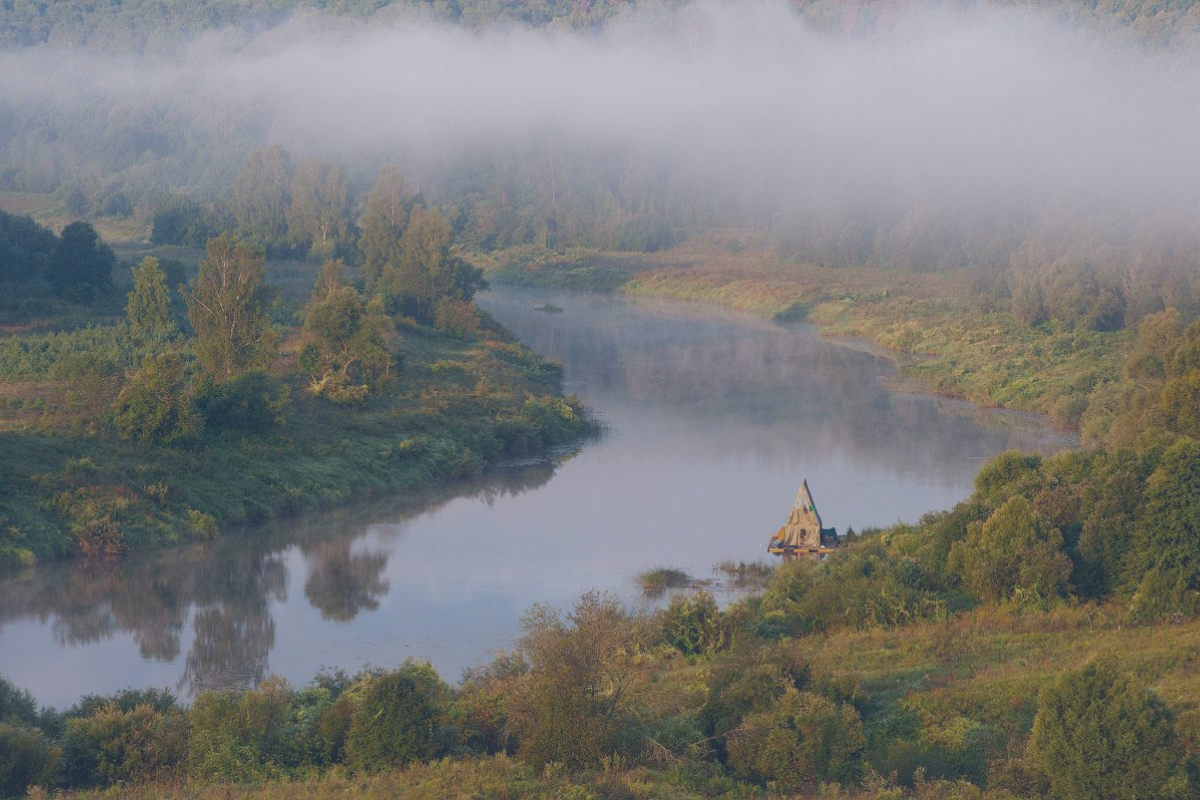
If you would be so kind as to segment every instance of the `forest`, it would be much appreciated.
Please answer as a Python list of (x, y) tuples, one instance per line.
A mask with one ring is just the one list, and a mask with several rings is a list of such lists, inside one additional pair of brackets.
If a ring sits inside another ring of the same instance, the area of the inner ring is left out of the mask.
[[(444, 485), (511, 458), (574, 446), (597, 428), (579, 399), (563, 395), (559, 366), (528, 351), (472, 302), (489, 281), (678, 297), (725, 304), (916, 355), (902, 370), (924, 390), (1042, 414), (1082, 437), (1083, 449), (1046, 457), (1008, 452), (984, 465), (967, 500), (911, 523), (857, 532), (825, 562), (727, 566), (740, 598), (724, 606), (685, 576), (657, 610), (637, 615), (605, 593), (586, 593), (569, 609), (530, 608), (516, 649), (454, 677), (420, 661), (197, 695), (189, 705), (166, 690), (136, 688), (51, 709), (0, 677), (0, 797), (409, 797), (1185, 798), (1200, 795), (1200, 709), (1195, 664), (1200, 641), (1200, 250), (1194, 117), (1200, 4), (1179, 0), (944, 3), (949, 29), (997, 58), (1001, 83), (935, 84), (956, 99), (888, 83), (867, 111), (814, 91), (760, 113), (740, 78), (787, 92), (723, 36), (730, 19), (705, 4), (536, 0), (4, 2), (0, 3), (0, 565), (7, 577), (51, 558), (97, 559), (225, 535), (236, 526), (374, 494)], [(850, 73), (879, 47), (912, 85), (959, 63), (935, 47), (916, 3), (802, 1), (745, 12), (749, 41), (775, 58), (794, 47), (767, 35), (783, 18), (847, 92), (879, 79)], [(469, 63), (519, 45), (613, 71), (620, 91), (569, 68), (551, 103), (459, 91), (444, 68), (370, 81), (336, 67), (346, 41), (368, 59), (398, 49), (429, 60), (440, 47)], [(660, 50), (735, 76), (723, 93), (669, 96), (655, 79)], [(326, 82), (273, 73), (269, 56), (297, 65), (315, 53)], [(978, 109), (1024, 92), (1039, 102), (994, 117)], [(284, 108), (309, 93), (314, 107)]]

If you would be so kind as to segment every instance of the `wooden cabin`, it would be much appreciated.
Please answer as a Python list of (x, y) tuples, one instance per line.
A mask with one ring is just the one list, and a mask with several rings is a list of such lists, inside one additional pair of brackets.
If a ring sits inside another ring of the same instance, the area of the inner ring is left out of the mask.
[(813, 500), (806, 480), (804, 480), (797, 494), (786, 522), (772, 538), (768, 546), (768, 552), (790, 558), (804, 558), (814, 560), (819, 560), (835, 550), (840, 542), (835, 528), (825, 528)]

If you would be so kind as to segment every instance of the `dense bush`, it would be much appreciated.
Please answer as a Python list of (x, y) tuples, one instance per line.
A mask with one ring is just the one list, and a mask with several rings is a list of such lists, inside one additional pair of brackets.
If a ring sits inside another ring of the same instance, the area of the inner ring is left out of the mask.
[(18, 727), (10, 723), (0, 721), (0, 797), (12, 797), (23, 796), (28, 787), (46, 783), (53, 776), (61, 754), (59, 749), (55, 746), (38, 730)]
[(730, 766), (740, 775), (758, 782), (774, 781), (780, 788), (795, 792), (814, 792), (822, 782), (834, 781), (847, 785), (856, 782), (860, 772), (862, 754), (866, 744), (859, 715), (852, 706), (836, 703), (817, 694), (789, 689), (767, 710), (749, 715), (727, 739)]
[(1136, 797), (1162, 798), (1190, 796), (1187, 776), (1183, 769), (1185, 751), (1175, 731), (1173, 716), (1158, 697), (1139, 683), (1136, 677), (1122, 671), (1113, 657), (1103, 657), (1076, 671), (1069, 672), (1041, 690), (1028, 753), (1049, 778), (1055, 796), (1071, 800), (1099, 800)]
[(376, 676), (371, 679), (352, 717), (345, 745), (346, 761), (354, 769), (368, 771), (405, 765), (413, 761), (427, 760), (437, 755), (436, 733), (449, 696), (449, 689), (428, 664), (410, 662), (394, 672)]

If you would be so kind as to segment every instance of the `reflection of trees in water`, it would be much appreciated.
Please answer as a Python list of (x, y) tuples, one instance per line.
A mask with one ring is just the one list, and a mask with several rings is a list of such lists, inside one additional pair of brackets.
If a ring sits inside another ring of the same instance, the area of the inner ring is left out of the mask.
[(179, 685), (191, 692), (217, 688), (254, 686), (265, 676), (269, 653), (275, 641), (275, 624), (270, 612), (270, 602), (286, 600), (288, 572), (283, 559), (275, 554), (262, 557), (242, 557), (222, 565), (205, 564), (196, 572), (197, 608), (193, 623), (194, 641), (185, 661), (185, 669)]
[(390, 586), (383, 573), (388, 561), (388, 553), (381, 551), (354, 554), (351, 550), (351, 541), (342, 539), (322, 542), (302, 548), (309, 565), (309, 574), (305, 583), (305, 595), (325, 620), (346, 621), (352, 620), (363, 610), (372, 611), (380, 607), (378, 598), (386, 594)]
[[(329, 512), (273, 522), (250, 530), (234, 531), (216, 543), (135, 556), (119, 561), (48, 565), (0, 580), (0, 648), (21, 646), (4, 639), (3, 623), (29, 617), (51, 623), (58, 647), (91, 645), (123, 632), (133, 636), (142, 658), (175, 663), (180, 657), (189, 616), (195, 637), (184, 657), (179, 689), (190, 694), (199, 690), (253, 686), (265, 676), (276, 637), (271, 604), (287, 601), (288, 570), (283, 552), (298, 543), (310, 567), (304, 595), (326, 620), (340, 623), (377, 608), (390, 587), (384, 575), (388, 559), (386, 551), (354, 553), (353, 545), (373, 522), (396, 521), (389, 530), (400, 531), (408, 519), (439, 508), (457, 497), (469, 497), (489, 502), (546, 484), (567, 453), (555, 460), (543, 460), (506, 468), (473, 480), (395, 498), (376, 500)], [(47, 663), (55, 659), (55, 652), (44, 654)], [(77, 669), (89, 669), (85, 657)]]

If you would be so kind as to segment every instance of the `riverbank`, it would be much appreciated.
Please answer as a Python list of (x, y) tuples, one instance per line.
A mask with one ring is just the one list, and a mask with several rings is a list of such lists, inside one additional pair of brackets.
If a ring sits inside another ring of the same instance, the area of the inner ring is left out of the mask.
[(862, 267), (827, 268), (781, 262), (765, 244), (745, 243), (734, 234), (713, 233), (660, 253), (635, 256), (577, 251), (556, 259), (521, 253), (501, 254), (485, 263), (491, 281), (516, 285), (608, 291), (715, 303), (784, 321), (818, 323), (825, 335), (863, 338), (883, 348), (916, 357), (899, 367), (903, 376), (920, 382), (926, 389), (981, 405), (1047, 414), (1058, 427), (1083, 431), (1086, 443), (1097, 437), (1086, 426), (1090, 395), (1118, 382), (1121, 364), (1136, 338), (1132, 331), (1105, 332), (1045, 325), (1030, 327), (1019, 322), (996, 297), (1004, 291), (966, 272), (936, 274)]
[(113, 556), (122, 552), (212, 537), (227, 527), (386, 492), (407, 492), (477, 474), (489, 465), (543, 451), (584, 435), (590, 429), (581, 402), (560, 395), (560, 368), (528, 351), (495, 324), (483, 326), (475, 338), (455, 338), (429, 326), (411, 324), (404, 328), (404, 360), (388, 390), (347, 407), (308, 394), (304, 378), (285, 366), (297, 356), (284, 350), (271, 393), (278, 403), (275, 420), (251, 430), (234, 425), (207, 433), (197, 442), (176, 446), (119, 438), (106, 423), (111, 381), (93, 376), (62, 378), (56, 362), (80, 359), (73, 347), (49, 348), (28, 372), (0, 384), (4, 413), (0, 433), (5, 466), (0, 481), (0, 565), (29, 565), (41, 560), (74, 555)]

